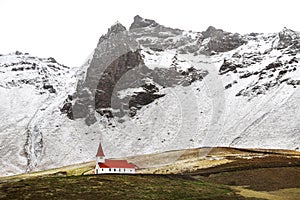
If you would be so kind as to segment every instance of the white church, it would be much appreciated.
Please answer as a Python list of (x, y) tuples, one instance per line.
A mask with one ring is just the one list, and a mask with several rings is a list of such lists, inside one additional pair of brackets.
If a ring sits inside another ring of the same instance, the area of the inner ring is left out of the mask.
[(135, 172), (135, 165), (127, 162), (127, 160), (119, 160), (105, 159), (105, 156), (102, 147), (100, 142), (96, 156), (96, 163), (95, 170), (95, 174), (106, 174), (110, 173), (119, 174), (134, 174)]

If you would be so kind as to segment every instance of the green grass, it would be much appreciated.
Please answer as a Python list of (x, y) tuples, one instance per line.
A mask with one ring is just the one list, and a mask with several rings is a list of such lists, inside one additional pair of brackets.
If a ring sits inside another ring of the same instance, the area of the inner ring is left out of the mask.
[(126, 199), (208, 199), (216, 200), (221, 199), (246, 199), (235, 194), (232, 190), (225, 186), (208, 183), (193, 179), (188, 176), (170, 175), (91, 175), (89, 176), (50, 177), (34, 177), (22, 180), (9, 180), (5, 182), (0, 182), (0, 199), (90, 199), (88, 200), (97, 199), (119, 200)]

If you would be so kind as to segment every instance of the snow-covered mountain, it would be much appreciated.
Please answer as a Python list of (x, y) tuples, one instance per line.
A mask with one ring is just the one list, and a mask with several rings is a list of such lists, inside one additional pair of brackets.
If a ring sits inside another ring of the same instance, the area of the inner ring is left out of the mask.
[(300, 33), (284, 28), (280, 33), (262, 34), (254, 33), (243, 35), (228, 32), (211, 27), (202, 32), (184, 31), (163, 26), (154, 21), (137, 16), (128, 30), (119, 23), (114, 24), (99, 40), (97, 46), (85, 64), (79, 68), (69, 68), (58, 63), (52, 58), (42, 59), (18, 52), (0, 56), (0, 87), (1, 101), (0, 112), (3, 120), (0, 126), (1, 146), (1, 175), (8, 175), (33, 170), (38, 170), (87, 161), (93, 159), (100, 140), (108, 157), (116, 157), (206, 146), (224, 146), (262, 148), (277, 148), (299, 150), (300, 132), (300, 125), (298, 121), (300, 113), (300, 63)]

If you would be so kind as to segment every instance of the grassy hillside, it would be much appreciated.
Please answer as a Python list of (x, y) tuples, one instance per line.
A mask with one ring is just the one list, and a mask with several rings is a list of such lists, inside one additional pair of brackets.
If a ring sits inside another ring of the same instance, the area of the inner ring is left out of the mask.
[[(300, 152), (281, 150), (214, 148), (212, 149), (195, 149), (175, 151), (125, 158), (129, 161), (139, 165), (138, 174), (134, 175), (92, 175), (94, 167), (94, 162), (84, 163), (60, 168), (8, 177), (0, 177), (0, 199), (117, 199), (211, 199), (215, 200), (222, 199), (256, 199), (279, 200), (299, 200), (300, 192)], [(205, 157), (201, 156), (201, 151), (208, 151)]]
[(87, 176), (53, 177), (38, 177), (19, 180), (15, 179), (0, 183), (0, 199), (91, 199), (109, 199), (113, 200), (132, 199), (168, 199), (172, 200), (177, 199), (205, 199), (209, 200), (228, 199), (247, 199), (237, 194), (231, 189), (228, 187), (216, 184), (208, 183), (190, 178), (189, 176), (179, 175), (91, 175)]

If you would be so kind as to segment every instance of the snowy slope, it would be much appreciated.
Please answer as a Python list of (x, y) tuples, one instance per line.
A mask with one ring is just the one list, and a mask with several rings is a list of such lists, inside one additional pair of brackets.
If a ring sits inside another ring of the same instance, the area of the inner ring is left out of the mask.
[[(0, 108), (2, 120), (0, 127), (1, 176), (55, 167), (92, 160), (100, 141), (107, 157), (116, 157), (206, 146), (224, 146), (262, 148), (277, 148), (299, 150), (300, 132), (299, 116), (300, 58), (300, 33), (285, 28), (280, 33), (239, 35), (227, 32), (211, 27), (202, 32), (184, 31), (163, 26), (153, 21), (136, 16), (129, 30), (118, 23), (112, 26), (106, 35), (102, 36), (96, 48), (83, 66), (79, 69), (66, 67), (58, 63), (53, 58), (43, 59), (18, 52), (0, 56), (0, 85), (1, 103)], [(75, 113), (78, 106), (83, 112)], [(89, 88), (92, 83), (95, 88)]]
[(38, 118), (43, 118), (44, 113), (52, 107), (52, 104), (60, 98), (64, 98), (70, 86), (70, 82), (75, 81), (75, 77), (71, 78), (71, 73), (69, 68), (56, 62), (53, 58), (39, 58), (19, 52), (0, 56), (0, 85), (1, 103), (0, 107), (2, 122), (0, 126), (1, 148), (1, 160), (2, 172), (4, 175), (24, 172), (26, 170), (31, 170), (37, 163), (43, 153), (45, 139), (37, 126)]

